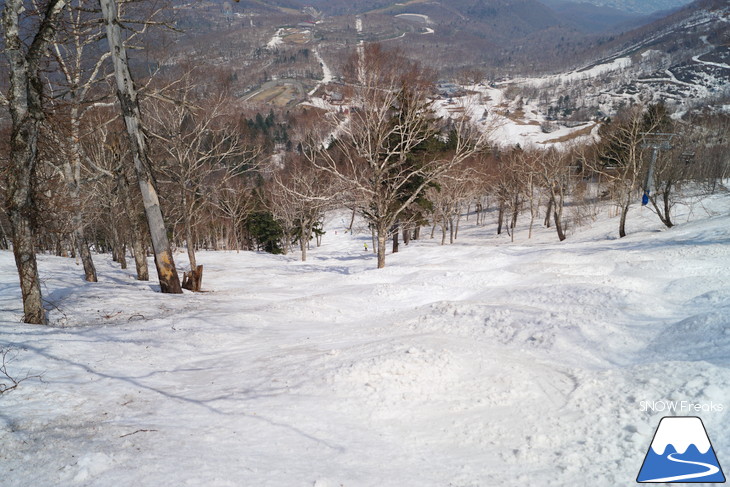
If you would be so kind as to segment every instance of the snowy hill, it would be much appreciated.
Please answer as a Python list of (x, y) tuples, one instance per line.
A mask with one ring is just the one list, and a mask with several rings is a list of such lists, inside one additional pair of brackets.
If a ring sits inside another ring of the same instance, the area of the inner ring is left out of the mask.
[(619, 86), (603, 86), (605, 96), (616, 98), (632, 97), (636, 100), (652, 101), (662, 101), (686, 110), (705, 106), (715, 100), (722, 100), (729, 95), (730, 79), (730, 51), (728, 47), (728, 27), (730, 20), (730, 6), (712, 1), (698, 3), (698, 8), (685, 10), (647, 27), (647, 31), (640, 30), (622, 40), (623, 45), (617, 45), (617, 51), (605, 61), (621, 58), (630, 60), (631, 67), (615, 78), (623, 84)]
[(730, 6), (713, 0), (706, 0), (654, 23), (621, 36), (605, 47), (610, 54), (574, 70), (548, 75), (509, 79), (499, 84), (499, 89), (511, 91), (513, 99), (530, 106), (530, 110), (540, 112), (545, 120), (570, 121), (584, 121), (613, 115), (620, 107), (636, 103), (650, 104), (662, 102), (679, 117), (704, 111), (727, 112), (730, 93), (730, 51), (727, 46), (729, 41)]
[[(694, 0), (580, 0), (580, 2), (576, 1), (575, 3), (583, 3), (590, 4), (602, 7), (608, 7), (626, 12), (645, 15), (660, 11), (665, 11), (675, 9), (691, 3)], [(544, 4), (551, 5), (566, 3), (565, 0), (543, 0)]]
[(0, 346), (8, 351), (5, 371), (22, 380), (16, 389), (0, 395), (0, 455), (4, 487), (163, 485), (232, 486), (522, 486), (627, 485), (633, 483), (663, 412), (641, 409), (642, 401), (687, 401), (697, 404), (725, 404), (724, 411), (700, 412), (722, 465), (730, 464), (730, 435), (726, 427), (730, 402), (730, 281), (730, 195), (722, 193), (678, 210), (676, 227), (666, 231), (646, 208), (631, 210), (628, 238), (615, 239), (616, 219), (604, 216), (558, 243), (551, 229), (544, 229), (528, 242), (525, 229), (518, 229), (514, 245), (487, 226), (464, 222), (456, 244), (443, 247), (427, 237), (388, 257), (388, 267), (376, 271), (373, 256), (362, 248), (370, 232), (343, 233), (347, 216), (331, 215), (322, 247), (312, 249), (310, 261), (258, 253), (201, 253), (197, 259), (206, 266), (205, 294), (160, 295), (150, 283), (136, 282), (106, 256), (97, 256), (100, 283), (85, 283), (74, 260), (41, 255), (40, 266), (53, 327), (20, 324), (20, 297), (11, 253), (0, 252)]

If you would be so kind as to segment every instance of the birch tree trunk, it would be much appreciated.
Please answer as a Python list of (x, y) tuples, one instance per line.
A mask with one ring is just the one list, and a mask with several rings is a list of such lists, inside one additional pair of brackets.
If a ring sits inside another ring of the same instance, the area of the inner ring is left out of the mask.
[(138, 216), (130, 194), (130, 190), (127, 176), (121, 163), (116, 169), (117, 183), (121, 196), (123, 205), (131, 226), (132, 242), (132, 248), (136, 266), (137, 280), (144, 281), (149, 281), (149, 273), (142, 226), (138, 223)]
[(146, 143), (142, 129), (141, 116), (136, 92), (127, 61), (126, 51), (122, 39), (121, 28), (118, 21), (116, 0), (99, 0), (107, 33), (107, 38), (114, 66), (115, 77), (117, 85), (117, 94), (130, 141), (134, 162), (149, 228), (161, 290), (164, 293), (182, 293), (181, 285), (175, 266), (157, 194), (150, 171)]
[(60, 19), (64, 26), (62, 36), (54, 40), (51, 51), (56, 60), (59, 79), (54, 79), (52, 83), (59, 82), (63, 85), (62, 90), (69, 90), (60, 105), (69, 104), (68, 118), (70, 129), (68, 140), (69, 156), (64, 158), (62, 165), (64, 178), (74, 209), (72, 222), (74, 249), (82, 260), (86, 281), (97, 282), (96, 271), (85, 232), (85, 216), (82, 211), (81, 190), (82, 183), (81, 172), (83, 149), (81, 143), (81, 127), (82, 119), (87, 110), (82, 107), (88, 100), (92, 87), (104, 78), (103, 66), (110, 53), (102, 53), (92, 66), (88, 64), (90, 57), (89, 52), (97, 42), (100, 27), (97, 22), (90, 22), (90, 4), (96, 0), (76, 0), (75, 4), (65, 11), (69, 14)]
[(195, 245), (193, 239), (192, 222), (192, 218), (185, 190), (183, 190), (182, 201), (184, 228), (185, 238), (190, 267), (191, 271), (197, 269), (197, 264), (195, 252)]
[(33, 189), (37, 165), (37, 146), (40, 124), (44, 116), (42, 104), (43, 85), (40, 75), (40, 64), (55, 33), (55, 24), (60, 13), (68, 5), (62, 0), (50, 0), (41, 15), (41, 21), (26, 52), (20, 33), (20, 16), (24, 9), (24, 2), (20, 0), (5, 0), (2, 21), (5, 40), (5, 52), (9, 62), (10, 90), (8, 100), (12, 123), (10, 150), (10, 169), (8, 173), (7, 207), (11, 228), (14, 254), (20, 282), (24, 312), (24, 323), (45, 324), (46, 318), (42, 297), (35, 253), (35, 233), (33, 223)]
[(71, 139), (72, 157), (73, 161), (64, 161), (64, 176), (71, 200), (75, 203), (74, 213), (72, 217), (73, 235), (74, 244), (83, 264), (86, 282), (98, 282), (97, 274), (91, 253), (84, 232), (84, 219), (81, 208), (80, 197), (80, 173), (81, 161), (79, 136), (80, 130), (78, 114), (78, 110), (75, 106), (71, 111), (71, 118), (72, 134)]
[(307, 257), (307, 246), (305, 243), (303, 235), (300, 239), (300, 243), (301, 259), (302, 262), (306, 261)]
[(187, 246), (187, 252), (190, 264), (191, 269), (196, 269), (197, 265), (195, 250), (195, 245), (193, 239), (192, 225), (189, 218), (186, 218), (185, 225), (185, 238)]
[(378, 228), (377, 233), (377, 268), (385, 268), (386, 247), (387, 227), (385, 228)]

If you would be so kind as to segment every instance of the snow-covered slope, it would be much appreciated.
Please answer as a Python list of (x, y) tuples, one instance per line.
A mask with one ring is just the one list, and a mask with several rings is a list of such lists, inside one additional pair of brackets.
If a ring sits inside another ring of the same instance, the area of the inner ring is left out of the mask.
[[(610, 7), (622, 11), (647, 15), (658, 11), (669, 10), (681, 7), (692, 2), (692, 0), (580, 0), (573, 3), (586, 3), (598, 6)], [(543, 0), (543, 3), (550, 5), (565, 3), (564, 0)]]
[(707, 110), (725, 110), (730, 92), (730, 50), (728, 46), (728, 26), (730, 22), (730, 5), (708, 0), (618, 38), (606, 48), (611, 53), (592, 63), (569, 72), (537, 77), (512, 79), (500, 84), (501, 87), (517, 86), (522, 89), (522, 96), (539, 102), (541, 112), (551, 118), (574, 118), (576, 113), (587, 119), (614, 114), (619, 108), (629, 103), (664, 103), (679, 117), (686, 113)]
[(488, 227), (464, 221), (456, 244), (444, 247), (427, 238), (388, 256), (387, 268), (376, 271), (372, 254), (363, 250), (369, 232), (345, 233), (346, 215), (334, 215), (327, 221), (323, 247), (312, 249), (309, 262), (258, 253), (201, 253), (197, 259), (205, 266), (204, 293), (173, 296), (156, 293), (154, 284), (136, 282), (105, 256), (98, 256), (100, 283), (84, 283), (73, 260), (42, 255), (40, 265), (53, 328), (20, 324), (20, 301), (12, 254), (0, 251), (0, 346), (12, 349), (6, 371), (18, 378), (36, 375), (0, 397), (0, 461), (3, 486), (358, 486), (611, 486), (633, 484), (662, 413), (642, 408), (642, 400), (724, 404), (724, 411), (700, 412), (722, 465), (730, 464), (730, 434), (726, 428), (730, 403), (730, 199), (724, 192), (678, 212), (676, 228), (664, 231), (647, 208), (631, 210), (628, 238), (615, 239), (616, 220), (605, 217), (577, 230), (562, 244), (545, 228), (528, 242), (524, 228), (518, 231), (514, 245)]

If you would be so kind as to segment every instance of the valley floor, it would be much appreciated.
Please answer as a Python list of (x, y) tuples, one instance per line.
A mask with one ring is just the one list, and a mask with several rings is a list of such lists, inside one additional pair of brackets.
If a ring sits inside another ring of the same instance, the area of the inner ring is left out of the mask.
[(644, 401), (687, 401), (715, 411), (676, 411), (702, 418), (721, 465), (730, 466), (730, 196), (722, 193), (681, 211), (676, 228), (663, 230), (648, 209), (632, 209), (628, 238), (615, 239), (616, 220), (603, 218), (559, 243), (551, 230), (541, 230), (530, 242), (521, 231), (514, 244), (505, 236), (495, 236), (493, 224), (478, 228), (465, 221), (456, 244), (442, 247), (428, 237), (388, 256), (386, 269), (375, 270), (375, 256), (363, 250), (368, 232), (344, 233), (346, 215), (331, 216), (322, 247), (312, 249), (309, 260), (250, 252), (201, 252), (197, 261), (205, 265), (204, 294), (159, 295), (154, 284), (138, 282), (106, 256), (96, 256), (101, 282), (89, 285), (73, 260), (41, 255), (40, 268), (53, 328), (20, 324), (20, 299), (12, 253), (0, 251), (0, 346), (9, 350), (7, 372), (17, 378), (36, 375), (0, 397), (0, 459), (3, 486), (444, 486), (612, 486), (633, 484), (663, 412), (646, 410)]

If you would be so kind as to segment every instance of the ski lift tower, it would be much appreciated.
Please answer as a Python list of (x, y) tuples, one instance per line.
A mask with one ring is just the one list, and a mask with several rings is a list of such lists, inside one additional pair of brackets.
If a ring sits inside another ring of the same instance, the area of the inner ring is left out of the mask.
[(660, 150), (672, 150), (671, 140), (678, 134), (668, 133), (642, 133), (643, 138), (642, 147), (652, 149), (652, 157), (643, 187), (642, 206), (648, 205), (649, 197), (652, 187), (654, 169), (658, 156)]
[(233, 18), (233, 10), (232, 5), (229, 1), (225, 1), (223, 4), (223, 14), (225, 19), (229, 24), (232, 22)]

